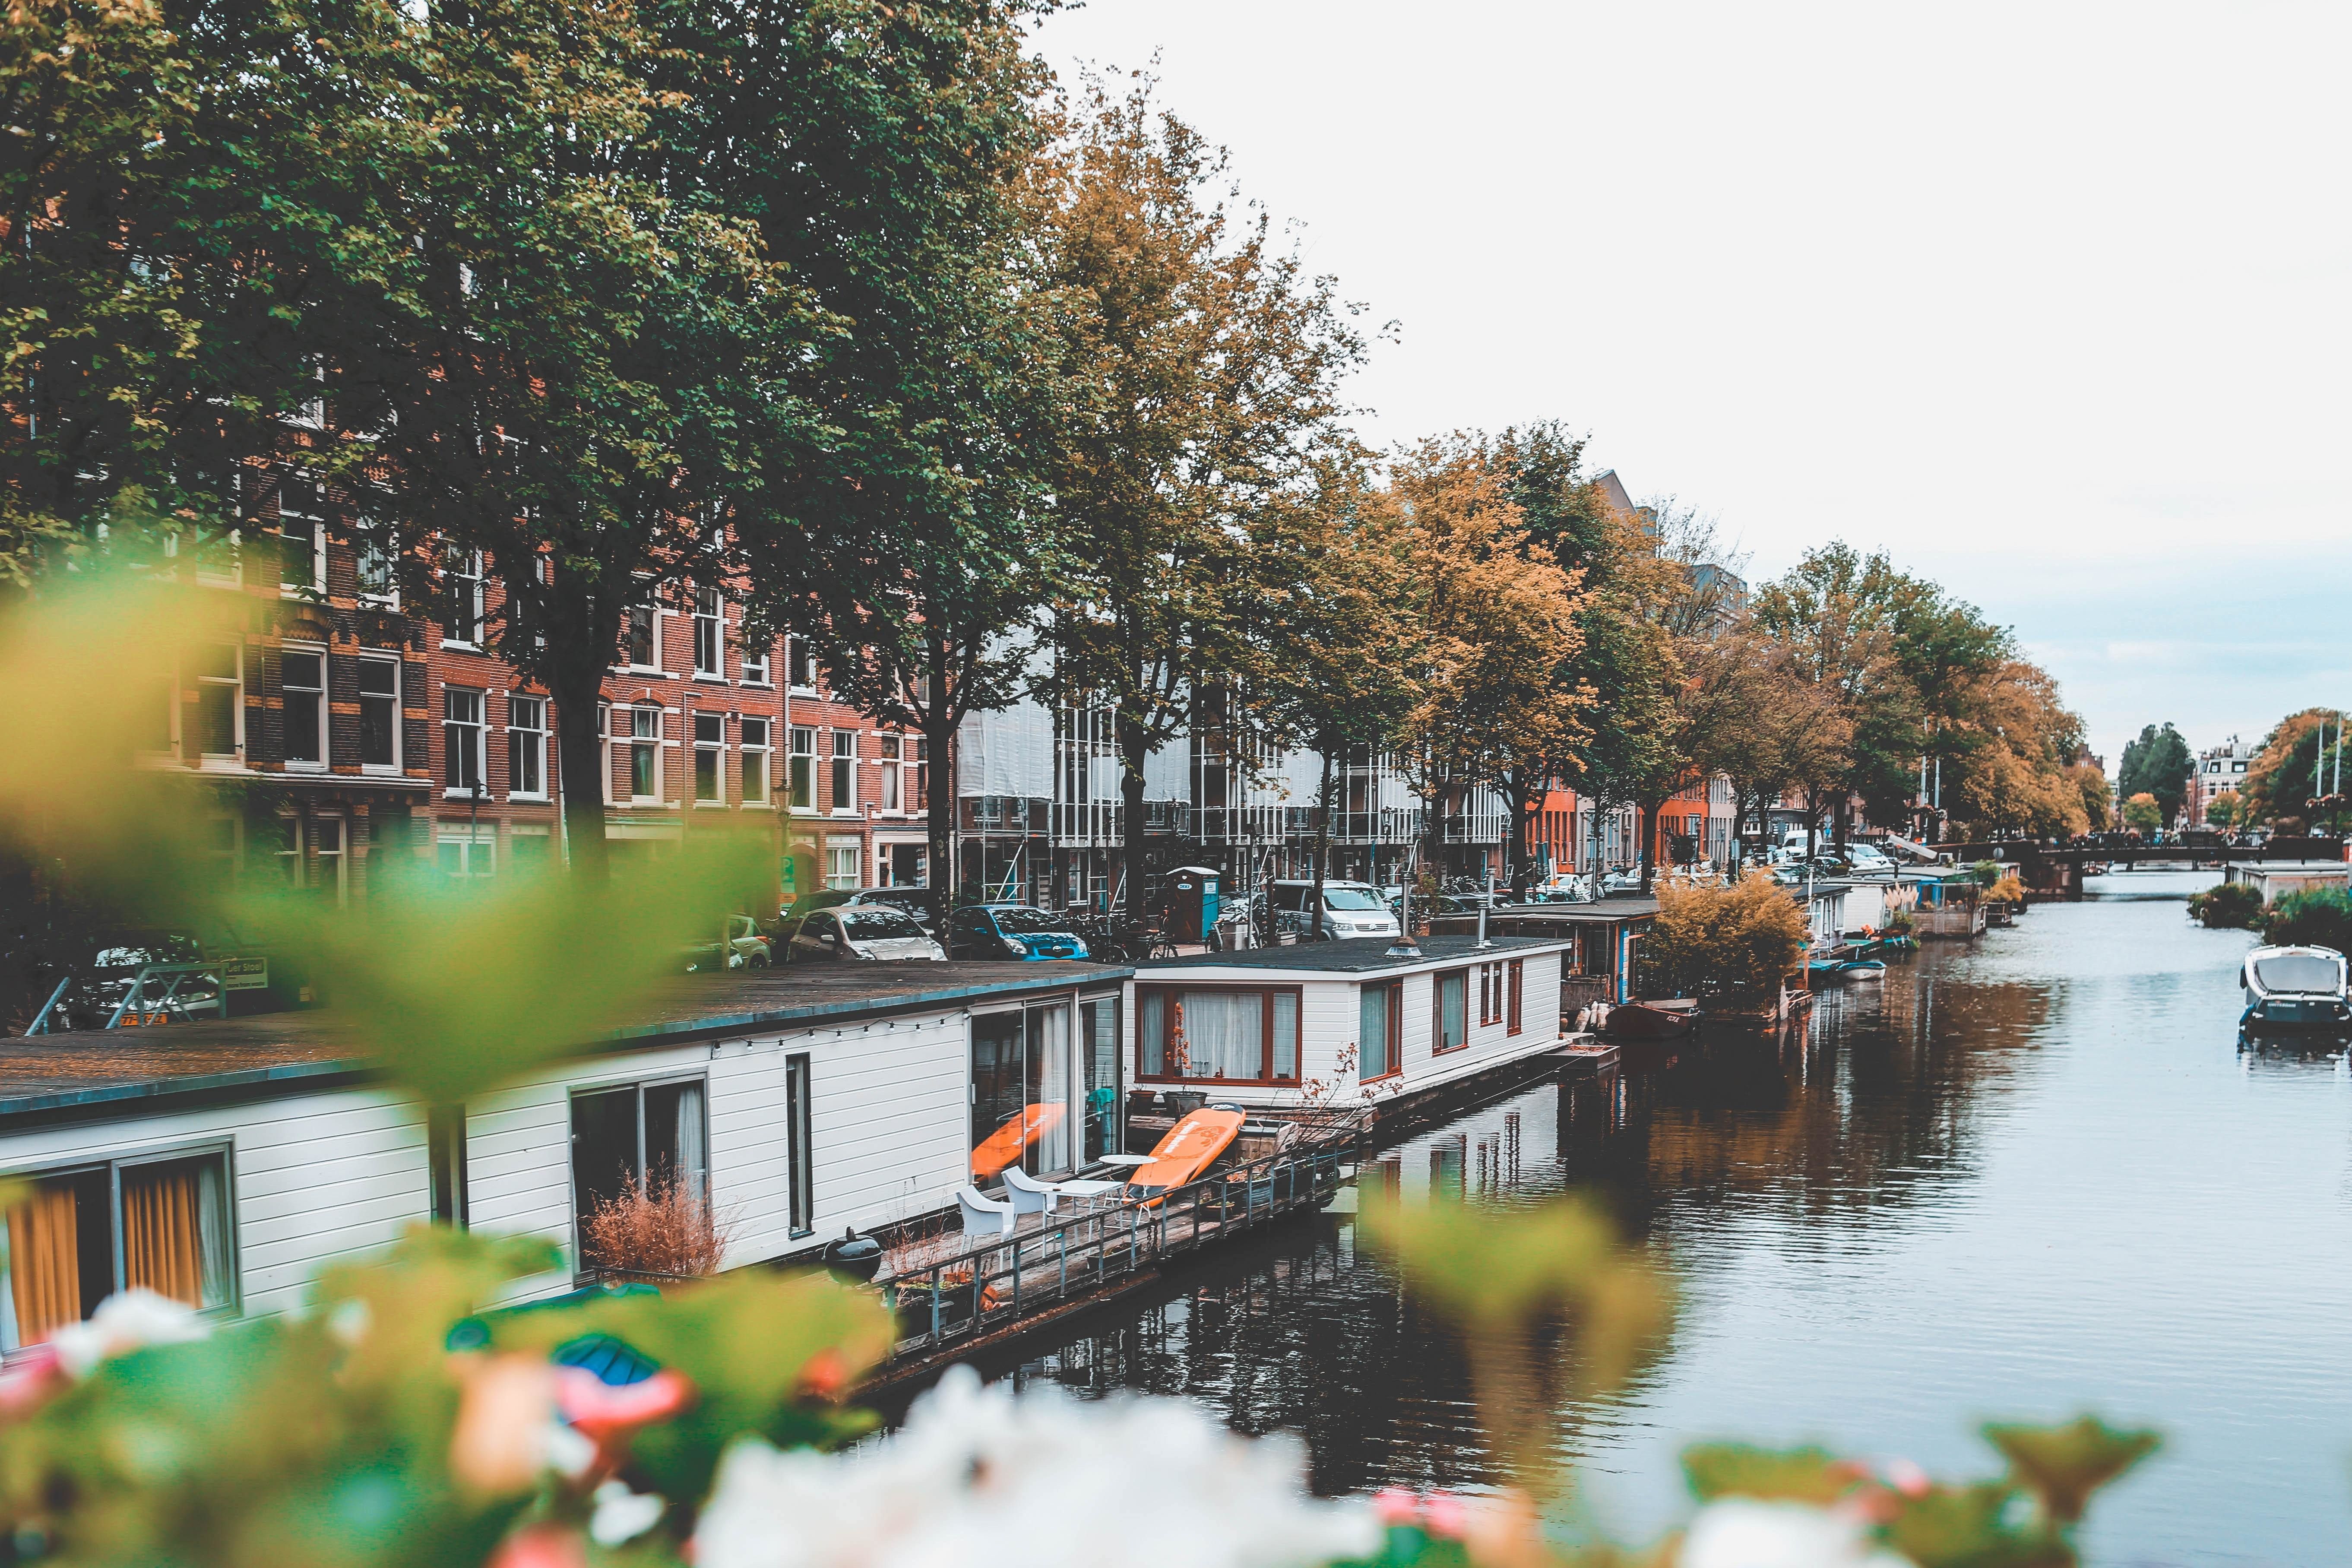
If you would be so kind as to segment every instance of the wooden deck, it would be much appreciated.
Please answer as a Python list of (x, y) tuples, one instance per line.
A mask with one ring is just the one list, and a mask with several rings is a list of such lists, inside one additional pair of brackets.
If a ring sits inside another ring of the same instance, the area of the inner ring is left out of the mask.
[(1023, 1215), (1013, 1234), (999, 1237), (946, 1236), (930, 1245), (903, 1241), (895, 1246), (878, 1284), (898, 1320), (898, 1339), (867, 1384), (868, 1392), (928, 1374), (943, 1363), (986, 1348), (1148, 1283), (1170, 1261), (1273, 1221), (1321, 1208), (1352, 1174), (1370, 1141), (1362, 1134), (1247, 1162), (1179, 1188), (1149, 1205), (1114, 1200), (1051, 1215)]

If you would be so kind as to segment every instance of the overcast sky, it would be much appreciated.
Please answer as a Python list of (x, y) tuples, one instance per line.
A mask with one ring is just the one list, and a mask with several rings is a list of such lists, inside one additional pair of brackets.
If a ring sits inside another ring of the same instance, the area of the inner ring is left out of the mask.
[(1396, 4), (1387, 0), (1095, 0), (1041, 26), (1037, 44), (1066, 78), (1081, 61), (1130, 69), (1159, 55), (1163, 101), (1229, 149), (1244, 192), (1297, 224), (1310, 262), (1401, 329), (1356, 384), (1375, 441), (1555, 416), (1591, 432), (1590, 456), (1643, 497), (1668, 495), (1717, 516), (1766, 578), (1829, 538), (1877, 548), (1979, 605), (2058, 676), (2111, 768), (2142, 723), (2172, 719), (2197, 746), (2261, 731), (2294, 707), (2352, 702), (2345, 616), (2352, 552), (2346, 456), (2352, 318), (2352, 204), (2344, 199), (2352, 101), (2342, 82), (2352, 10), (2342, 5), (1654, 4)]

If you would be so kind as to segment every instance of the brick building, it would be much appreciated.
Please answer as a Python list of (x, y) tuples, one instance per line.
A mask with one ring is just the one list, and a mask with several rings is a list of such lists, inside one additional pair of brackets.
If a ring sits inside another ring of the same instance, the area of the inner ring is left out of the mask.
[[(412, 613), (351, 497), (281, 468), (254, 469), (239, 498), (247, 525), (227, 552), (189, 574), (197, 590), (236, 596), (229, 630), (159, 676), (159, 716), (142, 765), (201, 781), (207, 830), (231, 876), (269, 878), (344, 904), (365, 894), (371, 859), (412, 854), (459, 881), (530, 873), (564, 857), (563, 781), (548, 693), (484, 650), (485, 629), (500, 611), (500, 588), (478, 555), (446, 564), (457, 608), (446, 625)], [(920, 738), (877, 728), (823, 690), (806, 652), (789, 638), (763, 650), (741, 646), (742, 605), (711, 590), (688, 589), (632, 610), (604, 687), (602, 805), (617, 868), (659, 855), (694, 830), (723, 826), (771, 835), (782, 892), (922, 880), (927, 763)]]

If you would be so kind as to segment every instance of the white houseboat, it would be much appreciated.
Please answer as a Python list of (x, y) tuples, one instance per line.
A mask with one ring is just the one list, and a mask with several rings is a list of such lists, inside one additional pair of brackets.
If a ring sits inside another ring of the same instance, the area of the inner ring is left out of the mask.
[(1035, 1175), (1066, 1174), (1120, 1147), (1122, 969), (1069, 963), (929, 964), (814, 967), (676, 982), (622, 1028), (466, 1106), (428, 1106), (387, 1082), (351, 1026), (319, 1012), (0, 1040), (0, 1174), (31, 1181), (31, 1197), (8, 1215), (10, 1274), (0, 1298), (0, 1351), (34, 1343), (120, 1289), (143, 1285), (225, 1317), (293, 1310), (321, 1266), (389, 1245), (407, 1224), (428, 1219), (558, 1242), (564, 1268), (516, 1287), (514, 1300), (562, 1292), (585, 1279), (580, 1218), (627, 1178), (663, 1167), (693, 1176), (733, 1223), (727, 1268), (812, 1253), (825, 1237), (945, 1209), (973, 1175), (973, 1152), (1014, 1115), (1051, 1122), (1017, 1156)]
[[(1437, 935), (1422, 940), (1418, 955), (1398, 956), (1386, 938), (1305, 943), (1139, 964), (1128, 984), (1127, 1009), (1134, 1022), (1129, 1075), (1133, 1095), (1164, 1115), (1204, 1100), (1271, 1113), (1331, 1103), (1402, 1104), (1521, 1068), (1560, 1047), (1563, 960), (1573, 943), (1559, 939)], [(1159, 1124), (1139, 1103), (1141, 1127)]]

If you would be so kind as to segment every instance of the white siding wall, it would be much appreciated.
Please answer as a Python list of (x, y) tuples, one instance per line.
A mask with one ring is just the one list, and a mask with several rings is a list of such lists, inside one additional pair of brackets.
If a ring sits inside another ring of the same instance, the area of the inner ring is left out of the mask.
[(235, 1198), (234, 1228), (238, 1251), (241, 1302), (247, 1314), (274, 1314), (300, 1306), (306, 1287), (322, 1267), (390, 1245), (404, 1224), (425, 1217), (429, 1210), (425, 1125), (423, 1109), (374, 1089), (351, 1089), (110, 1121), (47, 1127), (0, 1136), (0, 1171), (18, 1173), (90, 1161), (140, 1156), (193, 1144), (229, 1142)]
[[(478, 1232), (541, 1236), (563, 1247), (566, 1268), (514, 1285), (507, 1300), (569, 1289), (573, 1241), (569, 1101), (572, 1090), (694, 1076), (706, 1079), (709, 1167), (715, 1201), (735, 1221), (728, 1267), (765, 1260), (834, 1235), (948, 1205), (967, 1173), (968, 1015), (951, 1012), (653, 1049), (554, 1066), (467, 1107), (468, 1218)], [(292, 1310), (321, 1266), (383, 1248), (430, 1211), (425, 1107), (376, 1089), (352, 1089), (0, 1134), (0, 1174), (208, 1144), (230, 1145), (243, 1310), (250, 1315)], [(814, 1224), (808, 1236), (791, 1235), (785, 1058), (804, 1052), (810, 1057)]]

